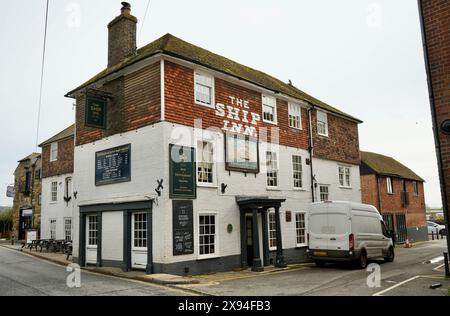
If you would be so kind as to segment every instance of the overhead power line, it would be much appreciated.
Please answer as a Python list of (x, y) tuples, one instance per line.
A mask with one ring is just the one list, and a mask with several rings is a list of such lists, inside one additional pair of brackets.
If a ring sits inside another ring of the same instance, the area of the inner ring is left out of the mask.
[(145, 21), (147, 17), (149, 9), (150, 4), (150, 0), (148, 0), (147, 5), (144, 16), (143, 21), (142, 21), (139, 33), (139, 38), (141, 37), (142, 31), (145, 24)]
[(40, 86), (39, 99), (38, 108), (37, 119), (36, 140), (36, 152), (38, 149), (39, 136), (40, 124), (41, 111), (42, 103), (43, 86), (44, 76), (44, 72), (45, 62), (46, 48), (47, 36), (48, 22), (49, 4), (49, 0), (46, 0), (46, 8), (45, 23), (44, 36), (43, 47), (42, 60), (41, 67)]

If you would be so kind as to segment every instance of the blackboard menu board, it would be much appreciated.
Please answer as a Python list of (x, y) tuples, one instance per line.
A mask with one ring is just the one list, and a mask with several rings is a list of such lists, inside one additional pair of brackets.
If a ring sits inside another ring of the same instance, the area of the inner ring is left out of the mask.
[(131, 181), (131, 145), (129, 144), (124, 146), (114, 148), (99, 152), (96, 153), (95, 166), (95, 182), (96, 186), (106, 185), (116, 183)]
[(193, 200), (180, 201), (182, 200), (177, 200), (173, 202), (173, 255), (176, 256), (185, 255), (194, 253), (193, 218)]

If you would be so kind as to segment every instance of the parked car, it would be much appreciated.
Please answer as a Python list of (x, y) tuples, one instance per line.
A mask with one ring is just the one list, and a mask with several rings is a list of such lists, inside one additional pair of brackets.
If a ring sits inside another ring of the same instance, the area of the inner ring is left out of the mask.
[(308, 234), (309, 246), (307, 251), (309, 255), (315, 262), (317, 266), (322, 266), (328, 262), (355, 262), (359, 268), (365, 268), (369, 259), (376, 259), (381, 258), (388, 262), (394, 261), (394, 245), (392, 239), (380, 214), (374, 206), (350, 202), (327, 201), (325, 202), (311, 204), (308, 213)]
[(446, 232), (445, 227), (444, 225), (441, 225), (431, 221), (427, 221), (428, 233), (429, 234), (431, 235), (432, 233), (434, 234), (438, 233), (442, 236), (443, 234), (444, 236)]

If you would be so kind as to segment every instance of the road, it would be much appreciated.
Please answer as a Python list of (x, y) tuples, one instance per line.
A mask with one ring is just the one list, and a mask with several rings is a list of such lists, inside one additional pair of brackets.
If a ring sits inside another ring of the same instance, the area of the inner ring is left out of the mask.
[[(423, 263), (429, 260), (441, 256), (446, 246), (445, 240), (421, 243), (410, 249), (396, 248), (396, 257), (395, 262), (391, 263), (378, 262), (381, 269), (381, 287), (371, 288), (367, 286), (367, 279), (370, 273), (365, 270), (356, 270), (346, 265), (340, 265), (330, 264), (321, 269), (311, 265), (305, 269), (273, 274), (268, 274), (258, 277), (224, 281), (217, 284), (190, 287), (209, 295), (239, 296), (244, 295), (256, 296), (304, 295), (320, 296), (324, 295), (333, 296), (373, 295), (378, 293), (382, 295), (448, 295), (448, 289), (450, 285), (450, 281), (438, 279), (443, 276), (443, 272), (432, 270), (443, 264), (443, 260), (436, 263)], [(435, 283), (442, 283), (442, 288), (435, 290), (428, 289), (430, 285)]]
[(189, 295), (189, 292), (137, 281), (128, 280), (82, 271), (81, 276), (81, 288), (70, 289), (66, 284), (66, 279), (69, 274), (64, 267), (27, 255), (17, 251), (0, 247), (0, 296), (106, 296), (182, 296)]

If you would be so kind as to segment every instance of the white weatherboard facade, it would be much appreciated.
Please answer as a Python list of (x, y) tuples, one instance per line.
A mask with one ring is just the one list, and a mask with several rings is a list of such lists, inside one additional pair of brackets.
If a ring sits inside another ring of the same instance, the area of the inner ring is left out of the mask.
[[(309, 204), (312, 200), (310, 166), (305, 163), (310, 154), (306, 150), (282, 146), (271, 147), (262, 141), (259, 145), (260, 171), (257, 175), (226, 171), (223, 160), (224, 154), (223, 134), (164, 122), (133, 131), (116, 135), (88, 144), (75, 147), (75, 159), (73, 185), (77, 195), (73, 221), (74, 244), (73, 253), (76, 260), (79, 253), (79, 212), (80, 208), (94, 205), (113, 204), (153, 200), (152, 217), (152, 260), (155, 272), (166, 272), (180, 274), (187, 273), (184, 267), (189, 267), (191, 273), (228, 269), (239, 266), (241, 252), (240, 213), (235, 196), (260, 196), (286, 198), (280, 210), (283, 247), (287, 261), (300, 260), (305, 257), (306, 242), (299, 245), (297, 238), (296, 219), (296, 212), (306, 212)], [(213, 184), (198, 184), (197, 197), (193, 202), (194, 253), (180, 256), (173, 256), (173, 234), (172, 201), (169, 197), (169, 144), (174, 144), (196, 148), (199, 140), (214, 140), (214, 161)], [(95, 156), (97, 152), (129, 144), (131, 145), (131, 181), (101, 186), (95, 186)], [(359, 166), (353, 165), (344, 165), (351, 169), (351, 185), (345, 188), (339, 187), (339, 162), (313, 158), (313, 172), (318, 185), (329, 185), (330, 199), (361, 202)], [(108, 264), (120, 265), (124, 260), (124, 219), (123, 212), (103, 212), (101, 234), (101, 259)], [(215, 241), (214, 252), (206, 256), (199, 253), (200, 232), (199, 223), (201, 215), (215, 215)], [(267, 188), (266, 153), (268, 149), (277, 153), (278, 161), (278, 187)], [(292, 155), (301, 156), (303, 188), (294, 188)], [(159, 179), (164, 179), (164, 188), (159, 198), (155, 192)], [(262, 236), (262, 222), (259, 214), (258, 224), (261, 244)], [(228, 185), (224, 194), (221, 189), (222, 183)], [(286, 219), (291, 213), (291, 220)]]
[[(65, 174), (57, 176), (44, 178), (42, 179), (41, 214), (41, 239), (69, 240), (73, 240), (73, 221), (74, 201), (72, 185), (73, 174)], [(56, 185), (56, 193), (51, 191), (55, 189), (54, 182)], [(70, 200), (66, 198), (70, 196)], [(56, 196), (56, 201), (54, 200)]]

